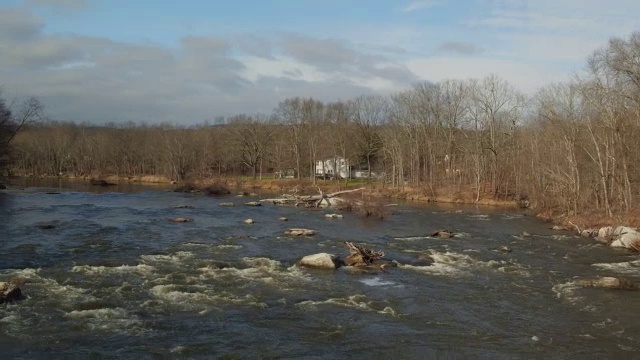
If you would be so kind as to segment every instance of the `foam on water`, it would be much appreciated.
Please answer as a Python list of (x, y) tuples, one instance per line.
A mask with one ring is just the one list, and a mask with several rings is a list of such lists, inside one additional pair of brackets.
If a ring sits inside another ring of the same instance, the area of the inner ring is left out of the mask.
[(332, 305), (336, 305), (338, 306), (382, 314), (386, 314), (394, 317), (401, 316), (391, 306), (385, 306), (387, 302), (379, 302), (369, 301), (365, 295), (352, 295), (344, 298), (331, 298), (321, 301), (316, 301), (308, 300), (297, 303), (296, 306), (308, 309), (317, 310), (319, 306)]
[(601, 269), (613, 271), (613, 272), (626, 275), (640, 275), (640, 260), (633, 261), (616, 263), (598, 263), (591, 265)]
[(374, 277), (372, 278), (368, 278), (359, 280), (360, 282), (365, 284), (366, 285), (375, 287), (376, 286), (385, 286), (396, 285), (397, 283), (390, 281), (381, 280), (383, 279), (380, 277)]
[(1, 277), (6, 279), (17, 278), (23, 279), (27, 282), (21, 287), (24, 294), (28, 297), (41, 299), (43, 301), (58, 303), (62, 302), (67, 303), (76, 303), (96, 300), (94, 296), (90, 294), (88, 290), (68, 284), (62, 284), (54, 279), (40, 276), (41, 269), (26, 268), (17, 270), (6, 270), (1, 273)]
[(585, 300), (585, 297), (578, 294), (578, 290), (583, 288), (572, 281), (566, 282), (566, 283), (554, 285), (551, 290), (556, 294), (558, 299), (563, 299), (574, 305)]
[(489, 215), (485, 214), (480, 214), (476, 215), (469, 215), (467, 218), (470, 220), (489, 221), (490, 220)]
[(253, 258), (247, 257), (242, 259), (243, 263), (249, 267), (245, 268), (228, 267), (222, 269), (208, 266), (197, 269), (201, 272), (200, 280), (217, 280), (222, 281), (227, 284), (234, 284), (239, 285), (247, 283), (258, 282), (276, 286), (281, 289), (285, 289), (297, 284), (302, 285), (308, 283), (312, 278), (296, 265), (286, 268), (278, 261), (267, 258)]
[(192, 252), (186, 251), (181, 251), (168, 255), (142, 255), (141, 258), (145, 263), (160, 264), (164, 263), (177, 264), (183, 264), (187, 260), (192, 258), (195, 256)]
[(65, 318), (79, 322), (89, 330), (100, 330), (118, 332), (125, 332), (129, 333), (133, 330), (139, 329), (142, 323), (138, 317), (122, 308), (99, 308), (101, 309), (81, 310), (75, 310), (64, 314)]
[(188, 285), (169, 284), (165, 285), (158, 285), (151, 288), (148, 292), (154, 297), (175, 308), (192, 311), (206, 309), (213, 305), (236, 304), (247, 305), (262, 308), (267, 307), (267, 305), (254, 296), (249, 294), (242, 296), (237, 296), (214, 288), (214, 287), (202, 285)]
[(433, 239), (433, 237), (427, 236), (417, 236), (413, 237), (402, 237), (394, 238), (394, 240), (403, 241), (417, 241), (424, 240)]
[(523, 276), (530, 276), (530, 274), (522, 265), (510, 261), (498, 260), (481, 261), (474, 258), (469, 255), (448, 251), (444, 253), (431, 249), (428, 254), (433, 260), (433, 264), (424, 266), (404, 265), (400, 265), (401, 268), (409, 269), (434, 275), (438, 275), (455, 277), (472, 275), (474, 269), (492, 269), (504, 273), (514, 273)]
[(139, 264), (135, 266), (124, 265), (115, 267), (101, 266), (93, 266), (85, 265), (75, 266), (70, 270), (75, 273), (80, 273), (89, 276), (107, 276), (128, 274), (144, 276), (149, 276), (157, 269), (153, 266), (143, 264)]

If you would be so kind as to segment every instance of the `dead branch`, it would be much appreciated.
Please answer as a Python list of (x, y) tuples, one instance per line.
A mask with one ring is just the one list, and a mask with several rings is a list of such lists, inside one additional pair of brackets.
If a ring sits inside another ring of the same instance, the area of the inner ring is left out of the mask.
[(337, 196), (348, 193), (350, 193), (364, 190), (366, 188), (362, 188), (340, 191), (332, 193), (325, 193), (318, 187), (319, 195), (304, 195), (304, 196), (288, 194), (283, 194), (281, 197), (277, 198), (262, 199), (261, 202), (269, 202), (275, 204), (283, 204), (306, 205), (314, 207), (318, 207), (324, 204), (327, 206), (331, 206), (333, 202), (329, 199), (335, 198), (335, 200), (341, 200)]
[(351, 242), (345, 242), (351, 254), (345, 259), (345, 265), (356, 266), (364, 266), (369, 265), (380, 258), (384, 257), (385, 253), (381, 251), (375, 251), (368, 249), (364, 248), (362, 245), (358, 245)]

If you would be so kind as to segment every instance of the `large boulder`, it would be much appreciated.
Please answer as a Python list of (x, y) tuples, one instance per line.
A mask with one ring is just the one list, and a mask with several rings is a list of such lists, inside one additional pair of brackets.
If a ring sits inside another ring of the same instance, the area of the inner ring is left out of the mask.
[(16, 284), (7, 282), (0, 282), (0, 303), (8, 302), (13, 301), (20, 300), (23, 298), (20, 287)]
[(615, 247), (622, 247), (633, 250), (640, 251), (640, 232), (634, 231), (627, 232), (620, 235), (617, 239), (612, 242), (610, 246)]
[(603, 227), (598, 230), (598, 232), (597, 236), (602, 239), (607, 239), (611, 238), (614, 234), (614, 228), (610, 226), (606, 226), (608, 227)]
[(299, 263), (302, 266), (317, 268), (328, 269), (337, 269), (341, 263), (339, 259), (334, 255), (326, 253), (319, 253), (317, 254), (309, 255), (302, 258)]

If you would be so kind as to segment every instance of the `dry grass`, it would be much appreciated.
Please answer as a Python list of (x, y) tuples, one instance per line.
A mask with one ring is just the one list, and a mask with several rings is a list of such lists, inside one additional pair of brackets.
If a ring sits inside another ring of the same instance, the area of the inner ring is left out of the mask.
[[(598, 228), (608, 226), (616, 227), (622, 225), (636, 228), (640, 227), (640, 215), (636, 210), (628, 213), (612, 217), (609, 217), (603, 214), (595, 213), (590, 214), (566, 216), (560, 217), (560, 222), (564, 225), (569, 225), (571, 223), (576, 225), (582, 229), (589, 228)], [(546, 214), (547, 218), (550, 217)]]

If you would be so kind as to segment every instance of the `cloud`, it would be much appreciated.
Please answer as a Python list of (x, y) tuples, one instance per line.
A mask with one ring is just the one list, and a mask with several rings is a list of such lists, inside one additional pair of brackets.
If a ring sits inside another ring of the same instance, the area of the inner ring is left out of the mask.
[(26, 5), (44, 7), (58, 8), (77, 9), (81, 9), (86, 7), (90, 4), (90, 0), (24, 0)]
[(401, 11), (407, 13), (427, 8), (432, 7), (438, 3), (437, 1), (431, 0), (418, 0), (420, 1), (415, 1), (410, 3), (402, 8)]
[(35, 37), (41, 32), (44, 27), (43, 21), (33, 14), (25, 9), (0, 6), (0, 39), (11, 40), (15, 41), (24, 40)]
[[(640, 4), (633, 0), (618, 0), (628, 8), (615, 7), (593, 0), (506, 0), (478, 1), (483, 5), (455, 15), (448, 23), (428, 24), (387, 23), (371, 25), (355, 21), (347, 27), (322, 24), (322, 32), (305, 27), (302, 33), (279, 31), (260, 31), (245, 27), (234, 33), (232, 27), (225, 31), (188, 31), (202, 36), (183, 36), (170, 44), (125, 42), (102, 36), (55, 33), (55, 21), (60, 21), (60, 16), (53, 16), (50, 24), (36, 14), (52, 15), (34, 6), (80, 6), (83, 2), (25, 0), (29, 6), (12, 7), (0, 6), (0, 80), (8, 91), (40, 97), (52, 119), (96, 122), (129, 121), (194, 123), (220, 115), (269, 112), (287, 97), (312, 97), (324, 101), (346, 100), (362, 94), (386, 94), (404, 89), (419, 80), (438, 81), (451, 77), (459, 79), (480, 78), (495, 73), (525, 92), (533, 92), (539, 86), (567, 78), (570, 72), (583, 66), (586, 55), (600, 46), (612, 35), (627, 36), (637, 24), (634, 14), (640, 11)], [(435, 5), (446, 6), (446, 2), (418, 1), (404, 7), (408, 12)], [(557, 14), (572, 14), (563, 18)]]
[(421, 78), (436, 82), (448, 79), (479, 79), (493, 74), (497, 74), (519, 90), (524, 91), (530, 94), (535, 92), (538, 88), (548, 83), (568, 80), (569, 75), (561, 69), (540, 63), (525, 63), (517, 61), (484, 57), (469, 58), (449, 57), (433, 57), (412, 60), (407, 63), (407, 67)]
[(340, 77), (363, 83), (365, 78), (385, 80), (393, 83), (408, 84), (418, 79), (416, 76), (400, 62), (391, 61), (382, 55), (369, 53), (361, 49), (357, 49), (347, 41), (334, 39), (319, 39), (297, 34), (288, 34), (282, 42), (282, 53), (294, 61), (312, 67), (320, 73), (324, 73), (325, 78)]
[(468, 42), (447, 41), (441, 44), (437, 49), (446, 52), (455, 53), (465, 55), (469, 55), (478, 54), (484, 51), (482, 48), (472, 43)]
[[(0, 76), (2, 84), (12, 92), (39, 97), (45, 105), (47, 113), (52, 119), (96, 123), (132, 121), (154, 123), (162, 122), (195, 123), (218, 116), (245, 113), (271, 112), (278, 103), (288, 97), (313, 97), (323, 101), (345, 100), (359, 95), (377, 92), (388, 93), (407, 86), (418, 78), (404, 64), (340, 39), (328, 39), (290, 33), (281, 34), (268, 40), (259, 35), (201, 36), (184, 36), (174, 48), (166, 45), (129, 43), (96, 36), (48, 34), (44, 30), (44, 21), (26, 8), (6, 8), (12, 11), (0, 11)], [(264, 45), (256, 51), (248, 50), (256, 44)]]

